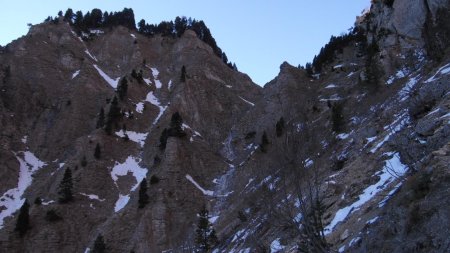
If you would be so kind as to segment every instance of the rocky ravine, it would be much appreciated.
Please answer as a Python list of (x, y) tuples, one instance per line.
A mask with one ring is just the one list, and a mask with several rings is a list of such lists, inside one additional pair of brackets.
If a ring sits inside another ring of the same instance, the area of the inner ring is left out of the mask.
[[(121, 26), (92, 32), (90, 40), (81, 40), (68, 23), (35, 25), (31, 28), (29, 34), (9, 44), (0, 55), (1, 78), (0, 113), (2, 128), (0, 154), (0, 248), (2, 252), (84, 252), (92, 247), (97, 235), (103, 234), (109, 252), (192, 252), (195, 246), (194, 239), (198, 212), (203, 205), (210, 209), (211, 219), (220, 241), (214, 252), (295, 252), (306, 244), (301, 236), (302, 202), (299, 192), (312, 185), (323, 204), (321, 219), (330, 251), (349, 252), (447, 252), (450, 246), (448, 235), (450, 214), (448, 210), (450, 117), (449, 113), (450, 57), (446, 38), (450, 33), (440, 13), (448, 12), (449, 1), (410, 1), (396, 0), (391, 7), (384, 1), (374, 1), (371, 10), (356, 22), (369, 44), (375, 42), (379, 49), (370, 59), (380, 68), (377, 90), (365, 85), (370, 74), (369, 53), (361, 50), (361, 41), (353, 41), (335, 53), (316, 78), (308, 77), (305, 70), (282, 63), (278, 76), (262, 88), (252, 83), (249, 77), (228, 67), (191, 31), (187, 31), (179, 38), (156, 36), (147, 37)], [(101, 108), (108, 114), (120, 77), (128, 76), (128, 93), (118, 103), (123, 113), (110, 135), (96, 126)], [(72, 169), (75, 201), (65, 204), (58, 204), (58, 188), (66, 168)], [(31, 228), (22, 239), (14, 232), (15, 220), (25, 197), (31, 203), (30, 214)], [(168, 137), (165, 149), (159, 147), (163, 129), (168, 128), (175, 111), (183, 117), (185, 137)], [(149, 185), (150, 204), (138, 209), (138, 190), (141, 180), (157, 176), (160, 181)], [(48, 210), (55, 210), (63, 219), (55, 223), (45, 219)], [(130, 77), (133, 69), (142, 72), (142, 79)], [(97, 143), (101, 148), (101, 157), (93, 157)], [(186, 80), (180, 79), (183, 65), (186, 69)], [(441, 50), (438, 59), (429, 50)], [(38, 197), (42, 199), (42, 205), (32, 203)], [(264, 131), (269, 142), (261, 141)]]

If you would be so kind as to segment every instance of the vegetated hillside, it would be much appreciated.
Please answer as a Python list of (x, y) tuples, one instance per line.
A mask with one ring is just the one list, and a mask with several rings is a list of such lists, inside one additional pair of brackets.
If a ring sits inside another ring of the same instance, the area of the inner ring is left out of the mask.
[(227, 60), (203, 22), (181, 18), (153, 26), (141, 20), (136, 30), (132, 9), (116, 13), (102, 13), (98, 8), (86, 14), (68, 11), (60, 17), (31, 27), (28, 34), (3, 48), (0, 57), (1, 96), (0, 113), (2, 127), (0, 171), (0, 248), (7, 252), (165, 252), (448, 252), (450, 245), (448, 236), (450, 214), (448, 210), (450, 106), (449, 102), (450, 70), (448, 14), (449, 1), (397, 1), (373, 1), (370, 11), (359, 17), (351, 34), (332, 38), (312, 63), (303, 68), (283, 63), (278, 76), (261, 89)]

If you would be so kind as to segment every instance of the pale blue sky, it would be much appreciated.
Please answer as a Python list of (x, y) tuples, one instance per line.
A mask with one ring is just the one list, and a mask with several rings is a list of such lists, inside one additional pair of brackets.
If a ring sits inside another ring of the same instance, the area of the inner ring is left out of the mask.
[(63, 0), (1, 0), (2, 11), (0, 17), (0, 45), (5, 45), (11, 41), (25, 34), (28, 30), (27, 23), (36, 24), (42, 22), (48, 15), (55, 16), (59, 10), (65, 11), (69, 7), (75, 11), (80, 9), (84, 13), (94, 8), (98, 8), (104, 11), (119, 11), (125, 7), (132, 8), (135, 14), (136, 22), (143, 18), (149, 23), (158, 23), (163, 20), (172, 20), (177, 16), (183, 16), (192, 17), (198, 20), (204, 20), (218, 44), (227, 55), (229, 60), (236, 63), (240, 71), (246, 73), (258, 84), (263, 85), (275, 77), (279, 71), (279, 67), (282, 62), (286, 61), (295, 66), (311, 61), (323, 45), (328, 42), (331, 35), (338, 35), (346, 31), (353, 26), (356, 16), (360, 14), (362, 10), (370, 5), (370, 0), (354, 0), (350, 1), (326, 0), (289, 0), (285, 1), (263, 0), (227, 0), (223, 1), (205, 0), (163, 0), (159, 1), (143, 0), (76, 0), (71, 1)]

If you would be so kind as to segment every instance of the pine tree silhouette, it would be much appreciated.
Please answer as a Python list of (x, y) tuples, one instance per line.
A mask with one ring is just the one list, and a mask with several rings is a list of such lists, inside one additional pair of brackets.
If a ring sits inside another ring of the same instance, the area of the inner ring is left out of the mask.
[(181, 71), (181, 75), (180, 80), (181, 82), (185, 82), (186, 80), (186, 69), (184, 65), (183, 64)]
[(139, 208), (144, 208), (149, 202), (149, 197), (147, 193), (147, 181), (145, 177), (141, 182), (140, 184), (139, 193), (139, 198), (138, 202), (139, 204)]
[(209, 213), (205, 206), (203, 206), (203, 207), (198, 214), (198, 223), (196, 231), (196, 235), (195, 242), (197, 245), (198, 252), (207, 252), (212, 248), (218, 243), (218, 240), (214, 229), (209, 221)]
[(165, 150), (167, 144), (168, 134), (168, 130), (165, 128), (161, 134), (160, 138), (160, 142), (159, 146), (160, 150)]
[(107, 117), (105, 128), (106, 133), (111, 136), (113, 128), (113, 124), (121, 117), (120, 108), (118, 104), (118, 100), (116, 96), (115, 95), (111, 103), (111, 104)]
[(101, 149), (99, 143), (98, 142), (95, 148), (94, 155), (94, 156), (96, 159), (100, 159), (101, 157)]
[(72, 177), (72, 173), (69, 167), (65, 171), (62, 181), (60, 182), (58, 194), (59, 194), (59, 203), (67, 203), (71, 201), (73, 201), (73, 195), (72, 191), (73, 187)]
[(264, 131), (262, 136), (261, 138), (261, 142), (260, 147), (262, 152), (265, 153), (267, 152), (267, 146), (269, 143), (269, 142), (266, 132)]
[(337, 133), (339, 133), (343, 131), (345, 120), (344, 122), (343, 109), (343, 105), (340, 103), (336, 103), (332, 105), (331, 110), (332, 116), (331, 114), (332, 122), (332, 130), (336, 132)]
[(181, 116), (178, 112), (175, 112), (172, 116), (171, 118), (170, 127), (168, 131), (168, 136), (177, 137), (183, 137), (187, 134), (182, 130), (183, 120)]
[(276, 124), (276, 133), (277, 137), (280, 137), (283, 133), (285, 125), (284, 119), (282, 116), (279, 121)]
[(27, 231), (28, 230), (30, 229), (29, 220), (29, 205), (27, 200), (25, 200), (25, 201), (21, 208), (20, 209), (18, 217), (16, 224), (15, 231), (17, 231), (19, 233), (20, 237), (23, 237)]
[(100, 234), (99, 234), (96, 239), (94, 243), (93, 250), (92, 248), (92, 253), (102, 253), (106, 252), (106, 246), (102, 235)]
[[(128, 81), (126, 77), (123, 77), (120, 81), (118, 86), (117, 88), (117, 92), (120, 99), (121, 100), (123, 100), (127, 94), (128, 86)], [(138, 76), (133, 68), (133, 72), (134, 72), (136, 77)]]

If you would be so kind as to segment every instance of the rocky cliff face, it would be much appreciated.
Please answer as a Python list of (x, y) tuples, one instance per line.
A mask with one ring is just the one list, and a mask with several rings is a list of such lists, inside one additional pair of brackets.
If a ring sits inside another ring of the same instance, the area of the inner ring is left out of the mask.
[[(0, 54), (0, 118), (2, 126), (0, 154), (0, 248), (6, 252), (85, 252), (91, 250), (98, 235), (103, 235), (108, 252), (193, 252), (196, 246), (195, 237), (199, 210), (204, 206), (210, 211), (210, 219), (219, 239), (214, 252), (295, 252), (303, 250), (353, 252), (445, 252), (449, 250), (448, 227), (449, 147), (449, 114), (450, 58), (445, 38), (449, 34), (442, 15), (450, 8), (448, 1), (397, 1), (373, 1), (370, 12), (358, 19), (357, 26), (363, 30), (368, 44), (376, 43), (379, 50), (370, 54), (360, 41), (353, 41), (335, 53), (316, 78), (309, 77), (305, 70), (282, 63), (278, 76), (262, 88), (254, 84), (248, 76), (230, 68), (189, 29), (179, 38), (157, 35), (148, 37), (123, 27), (94, 30), (82, 40), (68, 23), (45, 23), (31, 27), (29, 34), (9, 44)], [(107, 122), (125, 76), (128, 82), (127, 93), (116, 101), (121, 113), (113, 121), (109, 135), (99, 123), (102, 109)], [(74, 201), (59, 204), (60, 183), (67, 168), (72, 171)], [(19, 209), (26, 198), (30, 204), (30, 228), (22, 238), (15, 230)], [(175, 123), (171, 118), (177, 111), (182, 118), (184, 135), (164, 134)], [(148, 181), (149, 204), (139, 209), (139, 183)], [(368, 84), (367, 79), (373, 66), (382, 70), (377, 73), (377, 82)], [(312, 236), (306, 232), (311, 228), (320, 231)], [(61, 219), (51, 219), (48, 212), (57, 214)], [(100, 147), (101, 154), (95, 154), (96, 145)]]

